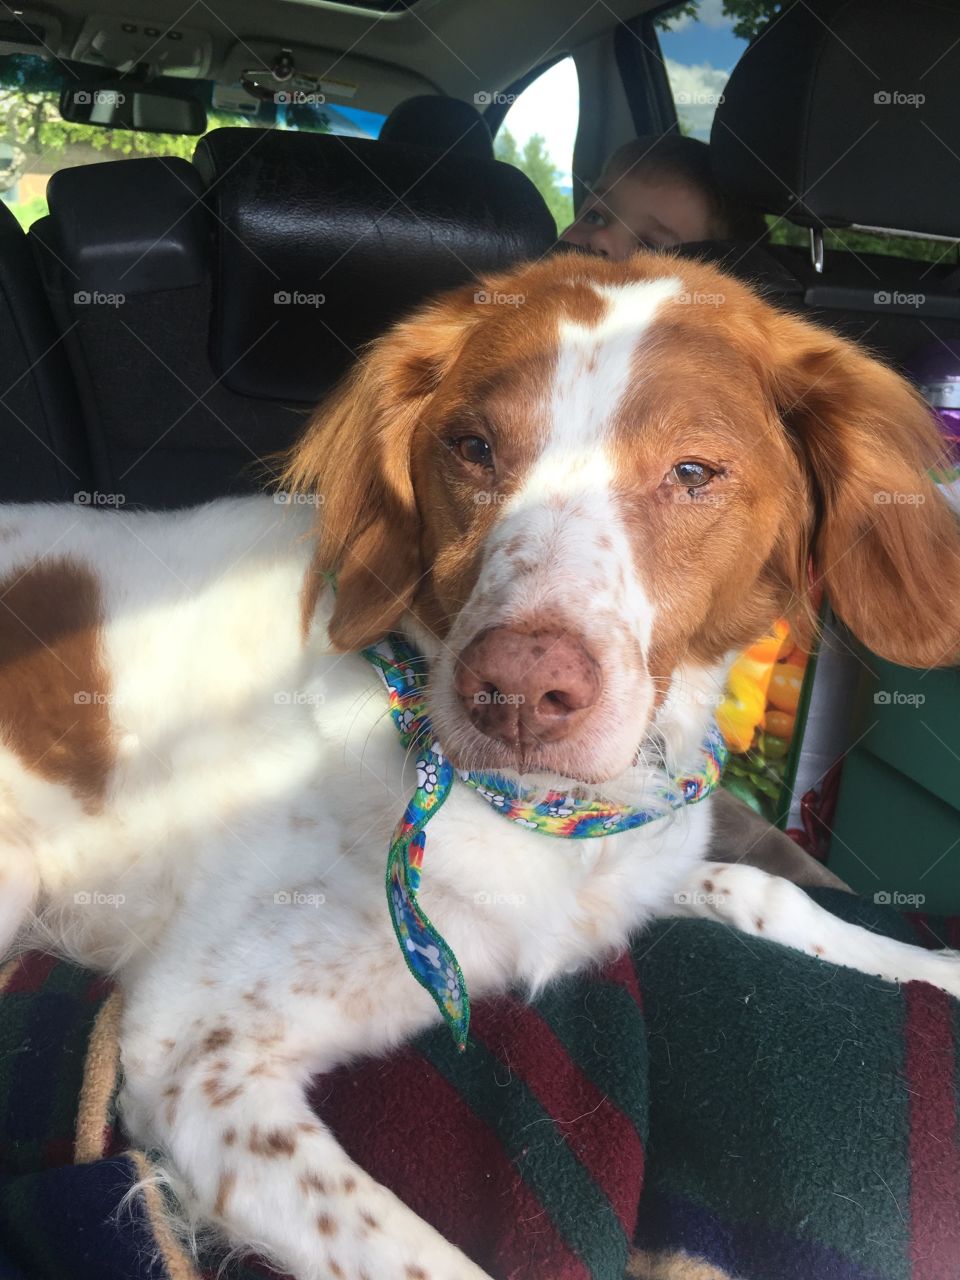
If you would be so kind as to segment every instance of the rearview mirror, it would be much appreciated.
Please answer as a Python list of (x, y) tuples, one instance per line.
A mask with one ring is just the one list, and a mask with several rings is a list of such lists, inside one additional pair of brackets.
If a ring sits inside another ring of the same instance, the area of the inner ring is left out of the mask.
[(64, 121), (112, 128), (175, 134), (203, 134), (207, 126), (206, 111), (201, 102), (192, 96), (146, 86), (127, 80), (89, 84), (73, 84), (63, 89), (60, 100), (60, 111)]

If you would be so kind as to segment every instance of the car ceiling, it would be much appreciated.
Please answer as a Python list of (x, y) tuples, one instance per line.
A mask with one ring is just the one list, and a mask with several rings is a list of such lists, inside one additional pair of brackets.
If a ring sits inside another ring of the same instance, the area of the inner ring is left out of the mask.
[(127, 20), (162, 31), (178, 26), (204, 31), (209, 39), (208, 79), (229, 80), (240, 59), (259, 59), (268, 46), (293, 47), (299, 66), (312, 61), (311, 70), (355, 84), (356, 105), (386, 110), (402, 96), (430, 88), (470, 100), (477, 91), (503, 89), (530, 68), (589, 42), (621, 21), (655, 5), (653, 0), (421, 0), (399, 16), (376, 16), (361, 12), (349, 12), (311, 0), (217, 0), (213, 4), (200, 0), (185, 6), (184, 0), (153, 0), (143, 4), (125, 0), (97, 0), (92, 20), (88, 3), (70, 0), (55, 6), (3, 5), (0, 16), (45, 21), (48, 50), (60, 57), (75, 57), (81, 37), (89, 44), (90, 22)]

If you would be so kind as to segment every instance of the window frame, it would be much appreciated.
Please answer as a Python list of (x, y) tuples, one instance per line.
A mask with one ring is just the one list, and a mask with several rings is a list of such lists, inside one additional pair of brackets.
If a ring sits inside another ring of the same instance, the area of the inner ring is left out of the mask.
[(679, 7), (677, 0), (618, 23), (614, 36), (614, 51), (623, 89), (631, 114), (637, 136), (665, 133), (678, 126), (678, 116), (655, 24), (656, 17), (660, 14)]

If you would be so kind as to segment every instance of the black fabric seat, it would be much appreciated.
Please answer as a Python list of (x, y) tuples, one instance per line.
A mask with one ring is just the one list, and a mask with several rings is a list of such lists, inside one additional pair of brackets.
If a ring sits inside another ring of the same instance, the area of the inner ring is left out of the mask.
[(379, 139), (383, 143), (422, 146), (442, 153), (472, 156), (481, 160), (494, 159), (493, 140), (486, 122), (477, 109), (469, 103), (442, 95), (420, 95), (401, 102), (388, 115), (381, 128)]
[(332, 386), (366, 342), (435, 291), (546, 251), (555, 237), (554, 223), (533, 184), (510, 166), (453, 156), (438, 159), (427, 150), (321, 135), (226, 129), (202, 139), (193, 164), (175, 158), (128, 160), (63, 170), (50, 181), (49, 216), (31, 229), (30, 237), (79, 390), (97, 488), (130, 504), (167, 508), (260, 488), (271, 477), (262, 460), (294, 441), (314, 403)]
[[(956, 84), (960, 63), (960, 3), (956, 0), (812, 0), (785, 8), (745, 52), (726, 85), (711, 131), (712, 164), (719, 184), (731, 196), (814, 231), (862, 227), (955, 238), (960, 229), (960, 115), (956, 110)], [(960, 338), (960, 273), (947, 243), (942, 263), (828, 249), (820, 272), (807, 249), (729, 243), (687, 247), (684, 251), (714, 258), (777, 298), (858, 339), (903, 367), (918, 348), (938, 337)]]
[(432, 294), (549, 251), (557, 230), (543, 199), (527, 177), (510, 165), (455, 155), (437, 157), (425, 149), (336, 136), (275, 132), (252, 145), (249, 129), (221, 129), (208, 134), (198, 145), (194, 161), (208, 188), (208, 201), (217, 229), (212, 350), (214, 364), (227, 387), (246, 396), (314, 403), (342, 375), (364, 344)]
[(292, 439), (300, 420), (287, 406), (249, 401), (223, 388), (209, 358), (213, 231), (198, 175), (190, 163), (172, 158), (127, 160), (63, 170), (52, 177), (48, 191), (50, 216), (30, 229), (36, 253), (78, 385), (98, 490), (121, 494), (128, 505), (177, 506), (256, 488), (261, 482), (258, 458)]
[(79, 407), (65, 356), (23, 231), (8, 208), (0, 203), (0, 330), (4, 334), (0, 347), (0, 502), (39, 500), (70, 500), (92, 487), (92, 476)]

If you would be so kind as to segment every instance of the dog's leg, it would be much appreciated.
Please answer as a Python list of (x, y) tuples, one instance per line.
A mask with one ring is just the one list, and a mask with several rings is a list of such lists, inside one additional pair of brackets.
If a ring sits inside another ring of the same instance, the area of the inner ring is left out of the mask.
[(196, 1224), (216, 1225), (234, 1246), (262, 1255), (281, 1271), (302, 1280), (487, 1280), (486, 1273), (353, 1162), (306, 1104), (304, 1089), (315, 1070), (325, 1065), (299, 1051), (295, 1035), (257, 1033), (254, 1027), (213, 1020), (192, 1031), (160, 1040), (140, 1028), (125, 1037), (123, 1052), (125, 1084), (119, 1108), (134, 1140), (161, 1146), (186, 1184), (185, 1212)]
[(746, 933), (785, 945), (828, 962), (880, 977), (890, 982), (925, 981), (960, 999), (960, 953), (952, 951), (931, 951), (877, 934), (836, 917), (809, 898), (802, 889), (788, 881), (743, 864), (700, 863), (674, 898), (670, 914), (704, 918), (726, 923)]

